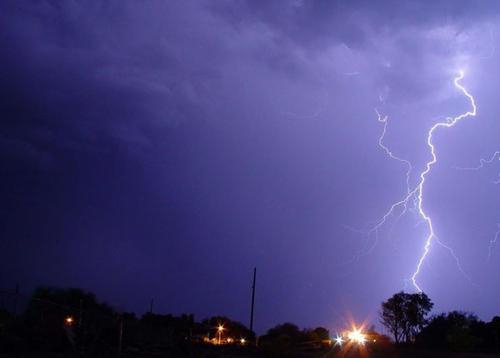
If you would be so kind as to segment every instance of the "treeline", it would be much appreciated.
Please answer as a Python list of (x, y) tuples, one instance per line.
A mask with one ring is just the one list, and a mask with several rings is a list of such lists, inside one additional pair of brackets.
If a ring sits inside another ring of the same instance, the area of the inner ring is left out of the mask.
[[(302, 329), (291, 323), (280, 324), (270, 329), (259, 338), (243, 324), (221, 316), (215, 316), (197, 322), (192, 314), (176, 316), (149, 312), (137, 318), (134, 313), (117, 311), (107, 304), (98, 301), (94, 294), (78, 289), (65, 289), (50, 287), (39, 287), (34, 291), (22, 313), (16, 315), (0, 308), (0, 352), (14, 352), (18, 355), (24, 352), (72, 352), (77, 355), (93, 357), (123, 355), (127, 356), (165, 354), (172, 356), (203, 356), (208, 351), (224, 352), (234, 356), (293, 356), (298, 352), (314, 350), (321, 351), (342, 351), (356, 346), (337, 344), (326, 328)], [(396, 344), (390, 344), (389, 338), (376, 332), (373, 328), (364, 333), (367, 339), (363, 347), (369, 350), (381, 352), (397, 351), (399, 347), (417, 352), (441, 351), (460, 352), (500, 353), (500, 317), (495, 317), (489, 322), (483, 322), (473, 314), (456, 311), (430, 316), (433, 305), (432, 301), (423, 293), (412, 294), (400, 292), (382, 303), (380, 314), (381, 321)]]
[(108, 356), (126, 352), (169, 352), (177, 356), (191, 355), (190, 349), (197, 343), (203, 343), (217, 336), (217, 327), (224, 327), (223, 337), (230, 335), (249, 344), (255, 341), (255, 334), (242, 324), (225, 317), (214, 317), (198, 322), (191, 313), (177, 316), (149, 313), (137, 318), (134, 313), (117, 311), (107, 304), (98, 301), (94, 294), (75, 288), (65, 289), (50, 287), (38, 287), (29, 299), (26, 309), (20, 315), (15, 315), (4, 309), (0, 311), (0, 352), (73, 352), (88, 356)]
[(259, 338), (259, 348), (266, 356), (279, 357), (293, 356), (293, 353), (302, 350), (320, 350), (329, 347), (330, 334), (328, 330), (322, 327), (318, 327), (314, 329), (301, 329), (293, 323), (285, 323), (276, 326), (268, 330), (267, 333)]
[(416, 345), (433, 350), (446, 350), (460, 352), (500, 353), (500, 317), (496, 316), (489, 322), (484, 322), (478, 319), (474, 314), (456, 311), (433, 316), (422, 330), (416, 337)]
[(429, 297), (424, 293), (411, 294), (403, 292), (398, 292), (382, 304), (380, 315), (382, 324), (387, 328), (395, 342), (410, 345), (416, 348), (437, 351), (492, 353), (500, 353), (500, 317), (495, 317), (489, 322), (482, 322), (475, 314), (456, 311), (429, 316), (433, 304)]
[(75, 353), (75, 355), (92, 357), (122, 355), (127, 356), (165, 354), (169, 356), (203, 356), (210, 350), (219, 352), (224, 351), (234, 356), (241, 354), (246, 356), (263, 354), (271, 356), (282, 353), (311, 348), (322, 349), (322, 343), (330, 338), (327, 329), (320, 327), (302, 330), (289, 322), (270, 329), (266, 335), (259, 337), (261, 343), (257, 349), (257, 339), (254, 333), (241, 323), (222, 316), (215, 316), (197, 322), (192, 314), (176, 315), (149, 313), (136, 317), (135, 313), (117, 311), (107, 304), (98, 301), (94, 294), (75, 288), (64, 289), (52, 287), (39, 287), (31, 295), (24, 311), (19, 316), (0, 308), (0, 353), (13, 352), (17, 354), (25, 352)]

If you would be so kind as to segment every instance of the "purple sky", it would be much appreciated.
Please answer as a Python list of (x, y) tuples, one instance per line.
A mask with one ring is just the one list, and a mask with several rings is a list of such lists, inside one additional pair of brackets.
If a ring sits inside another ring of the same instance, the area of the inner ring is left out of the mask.
[(462, 83), (475, 98), (478, 114), (434, 135), (438, 162), (426, 178), (424, 208), (432, 218), (439, 240), (453, 249), (467, 277), (461, 273), (449, 251), (434, 242), (417, 281), (435, 303), (436, 312), (454, 309), (474, 311), (485, 321), (499, 313), (500, 278), (500, 239), (487, 261), (490, 242), (500, 228), (500, 185), (495, 185), (500, 169), (498, 157), (478, 171), (456, 169), (477, 166), (500, 148), (500, 66), (500, 25), (500, 4), (496, 1), (405, 1), (78, 1), (1, 1), (0, 5), (0, 154), (1, 160), (0, 289), (12, 288), (19, 281), (25, 293), (38, 284), (84, 287), (121, 309), (145, 312), (152, 297), (157, 312), (193, 312), (199, 319), (220, 313), (248, 323), (252, 267), (258, 266), (256, 325), (258, 333), (279, 322), (291, 321), (303, 326), (342, 327), (347, 316), (376, 323), (380, 302), (399, 290), (415, 291), (409, 280), (422, 253), (428, 229), (414, 209), (396, 222), (393, 216), (374, 236), (365, 233), (406, 192), (405, 165), (389, 158), (378, 144), (383, 128), (374, 109), (389, 117), (384, 143), (398, 156), (413, 162), (410, 184), (414, 188), (431, 155), (426, 143), (427, 131), (436, 123), (470, 110), (470, 102), (452, 83), (461, 68), (466, 72)]

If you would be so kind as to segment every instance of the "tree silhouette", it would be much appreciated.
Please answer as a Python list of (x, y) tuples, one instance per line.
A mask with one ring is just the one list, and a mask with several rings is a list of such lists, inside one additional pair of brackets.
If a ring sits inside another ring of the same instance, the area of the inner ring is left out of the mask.
[[(115, 344), (116, 315), (113, 309), (107, 304), (98, 302), (94, 294), (77, 288), (69, 288), (65, 289), (40, 285), (33, 293), (29, 301), (24, 315), (31, 332), (29, 336), (31, 346), (47, 349), (74, 349), (78, 346), (85, 346), (86, 351), (100, 349), (104, 346), (110, 347)], [(70, 325), (66, 325), (65, 321), (70, 316), (72, 321)]]
[(488, 330), (488, 325), (481, 321), (473, 314), (456, 311), (453, 311), (446, 314), (441, 314), (433, 317), (428, 324), (420, 333), (417, 338), (417, 343), (426, 348), (443, 350), (444, 349), (455, 351), (475, 351), (481, 348), (482, 343), (488, 343), (487, 340), (491, 334)]
[(212, 318), (206, 319), (202, 321), (202, 325), (206, 327), (209, 331), (211, 337), (216, 337), (218, 333), (217, 328), (222, 325), (223, 329), (223, 337), (230, 337), (237, 340), (244, 338), (248, 342), (255, 342), (255, 333), (249, 329), (243, 324), (239, 322), (235, 321), (223, 316), (213, 316)]
[(417, 335), (427, 322), (426, 317), (434, 305), (425, 293), (407, 294), (409, 293), (400, 292), (395, 294), (386, 301), (382, 303), (382, 309), (380, 314), (381, 318), (381, 322), (389, 331), (392, 335), (396, 343), (405, 342), (412, 342)]

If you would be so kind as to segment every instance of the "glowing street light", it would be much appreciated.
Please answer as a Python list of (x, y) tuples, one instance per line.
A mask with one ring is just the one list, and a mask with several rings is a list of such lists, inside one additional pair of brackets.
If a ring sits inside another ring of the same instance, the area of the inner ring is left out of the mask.
[(246, 343), (246, 339), (245, 338), (241, 338), (240, 341), (241, 345), (244, 345)]
[(224, 326), (221, 324), (219, 324), (218, 328), (217, 326), (218, 336), (218, 343), (220, 346), (221, 342), (221, 336), (224, 329)]
[(364, 345), (366, 341), (366, 338), (364, 333), (362, 333), (361, 328), (358, 328), (354, 327), (353, 330), (348, 333), (347, 337), (352, 341), (355, 343), (362, 345)]
[(337, 335), (334, 340), (335, 340), (335, 343), (340, 346), (344, 343), (344, 339), (341, 337), (343, 336), (341, 336), (337, 334)]
[(64, 321), (66, 325), (71, 326), (74, 322), (74, 320), (72, 316), (67, 316)]

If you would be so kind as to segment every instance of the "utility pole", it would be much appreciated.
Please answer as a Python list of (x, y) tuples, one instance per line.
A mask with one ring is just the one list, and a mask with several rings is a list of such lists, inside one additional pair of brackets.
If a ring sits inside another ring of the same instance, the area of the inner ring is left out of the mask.
[(154, 299), (151, 299), (150, 304), (150, 311), (149, 309), (150, 314), (153, 314), (153, 307)]
[(16, 285), (15, 291), (14, 308), (14, 316), (17, 315), (17, 309), (19, 296), (20, 292), (20, 287), (18, 282)]
[(118, 342), (118, 357), (121, 357), (122, 350), (122, 346), (123, 328), (123, 314), (120, 313), (119, 318), (119, 323)]
[(80, 327), (82, 326), (83, 316), (83, 301), (81, 298), (79, 301), (79, 312), (78, 327)]
[(253, 327), (254, 311), (255, 294), (256, 282), (256, 268), (254, 268), (253, 275), (252, 295), (251, 299), (251, 303), (250, 322), (250, 330), (253, 331)]

